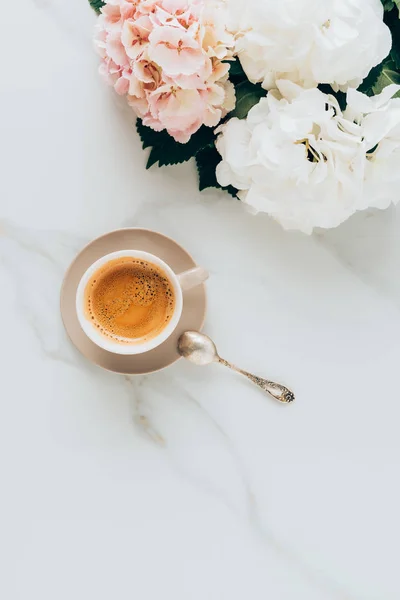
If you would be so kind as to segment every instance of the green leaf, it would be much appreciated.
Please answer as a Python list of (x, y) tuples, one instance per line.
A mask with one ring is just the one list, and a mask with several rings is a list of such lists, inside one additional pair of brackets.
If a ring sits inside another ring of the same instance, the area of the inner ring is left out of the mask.
[(400, 0), (381, 0), (385, 12), (389, 12), (396, 6), (399, 11), (400, 11)]
[(267, 95), (267, 91), (262, 88), (260, 84), (253, 84), (249, 81), (245, 81), (236, 86), (236, 105), (234, 110), (229, 115), (229, 117), (236, 117), (240, 119), (246, 118), (250, 109), (259, 102), (259, 100)]
[(230, 67), (229, 74), (232, 77), (236, 77), (240, 76), (245, 78), (246, 76), (242, 66), (239, 60), (237, 59), (233, 61), (224, 61), (230, 63)]
[[(395, 38), (393, 35), (393, 40), (392, 49), (390, 55), (390, 56), (393, 61), (395, 65), (396, 69), (400, 70), (400, 26), (399, 28), (398, 35), (395, 42)], [(399, 19), (399, 23), (400, 25), (400, 21)]]
[(238, 58), (235, 60), (227, 60), (222, 62), (228, 63), (230, 65), (229, 74), (229, 78), (235, 86), (239, 85), (242, 81), (247, 81), (247, 77)]
[(362, 82), (358, 89), (361, 92), (371, 96), (375, 93), (373, 89), (377, 82), (379, 77), (381, 74), (385, 63), (384, 62), (374, 67), (373, 67), (368, 75)]
[(89, 3), (91, 6), (95, 11), (95, 12), (100, 13), (100, 11), (101, 7), (105, 5), (105, 2), (102, 0), (89, 0)]
[(237, 189), (232, 186), (222, 187), (218, 182), (216, 178), (216, 168), (221, 159), (221, 157), (215, 146), (209, 146), (199, 151), (196, 156), (196, 162), (199, 179), (199, 187), (200, 191), (212, 187), (222, 189), (230, 193), (233, 197), (237, 197)]
[(138, 118), (136, 122), (136, 128), (142, 142), (143, 149), (157, 145), (162, 143), (166, 135), (166, 131), (158, 132), (149, 127), (143, 125), (142, 120)]
[[(400, 74), (395, 69), (395, 65), (392, 61), (388, 61), (384, 65), (380, 74), (376, 82), (373, 86), (373, 93), (376, 95), (382, 92), (382, 91), (387, 85), (394, 84), (400, 85)], [(395, 97), (400, 97), (400, 91), (394, 96)]]
[(385, 87), (391, 83), (399, 83), (400, 59), (400, 21), (399, 16), (400, 0), (391, 1), (391, 3), (386, 0), (381, 0), (386, 11), (384, 15), (384, 21), (391, 31), (392, 41), (392, 47), (389, 56), (379, 65), (373, 68), (368, 76), (364, 80), (359, 88), (359, 90), (371, 96), (381, 92)]
[(394, 62), (397, 69), (400, 69), (400, 12), (400, 0), (396, 0), (397, 8), (393, 8), (393, 10), (384, 13), (384, 22), (389, 28), (391, 32), (392, 40), (392, 46), (390, 54), (390, 59)]
[(196, 162), (199, 179), (199, 187), (200, 191), (210, 187), (218, 187), (215, 170), (217, 165), (221, 158), (215, 147), (209, 147), (200, 151), (196, 156)]
[(381, 0), (383, 6), (385, 11), (389, 11), (393, 9), (394, 5), (394, 0)]
[(199, 150), (213, 143), (214, 139), (214, 132), (213, 128), (202, 126), (196, 133), (192, 135), (188, 143), (184, 144), (177, 142), (165, 131), (157, 132), (149, 127), (143, 125), (142, 121), (138, 119), (136, 125), (144, 149), (150, 147), (151, 149), (146, 167), (147, 169), (156, 163), (160, 166), (176, 164), (186, 162), (196, 155)]
[(399, 16), (400, 6), (400, 0), (398, 0), (398, 10), (396, 9), (390, 12), (385, 14), (385, 22), (390, 29), (392, 36), (392, 46), (390, 54), (391, 59), (393, 60), (395, 64), (397, 69), (400, 69), (400, 20)]

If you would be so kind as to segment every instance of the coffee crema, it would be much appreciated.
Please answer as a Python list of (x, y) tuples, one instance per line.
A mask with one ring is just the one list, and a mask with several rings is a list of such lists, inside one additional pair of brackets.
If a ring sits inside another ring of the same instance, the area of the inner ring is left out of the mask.
[(96, 326), (101, 334), (113, 340), (124, 344), (143, 343), (159, 335), (171, 320), (175, 307), (175, 296), (172, 284), (162, 269), (156, 265), (145, 260), (137, 259), (128, 256), (111, 260), (97, 270), (90, 279), (85, 289), (84, 301), (86, 317)]

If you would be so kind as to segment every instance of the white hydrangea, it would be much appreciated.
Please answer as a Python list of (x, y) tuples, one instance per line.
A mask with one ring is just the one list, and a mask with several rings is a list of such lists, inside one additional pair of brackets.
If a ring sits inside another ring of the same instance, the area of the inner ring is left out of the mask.
[(332, 228), (337, 226), (356, 211), (371, 206), (385, 207), (391, 202), (397, 202), (400, 182), (399, 160), (400, 156), (400, 99), (389, 99), (400, 87), (391, 85), (381, 95), (370, 98), (354, 90), (348, 93), (349, 107), (343, 114), (335, 97), (323, 93), (317, 89), (303, 89), (289, 81), (278, 81), (279, 90), (271, 92), (250, 110), (246, 120), (233, 118), (219, 128), (216, 146), (223, 159), (217, 167), (217, 180), (223, 186), (232, 185), (239, 190), (238, 197), (256, 211), (266, 212), (288, 229), (297, 229), (309, 234), (314, 227)]
[(306, 87), (313, 87), (319, 83), (326, 83), (338, 88), (357, 87), (368, 74), (372, 67), (380, 63), (389, 53), (391, 46), (391, 36), (389, 28), (383, 23), (383, 8), (380, 0), (227, 0), (232, 17), (231, 28), (236, 34), (236, 50), (247, 76), (253, 83), (260, 82), (266, 90), (274, 88), (277, 79), (288, 79)]
[(363, 142), (366, 152), (366, 159), (364, 178), (364, 191), (359, 203), (358, 208), (376, 207), (382, 209), (386, 208), (392, 203), (396, 204), (400, 197), (400, 98), (391, 98), (400, 88), (396, 85), (389, 85), (377, 96), (369, 97), (355, 90), (349, 90), (347, 95), (348, 105), (345, 114), (346, 118), (353, 120), (359, 124), (362, 130)]

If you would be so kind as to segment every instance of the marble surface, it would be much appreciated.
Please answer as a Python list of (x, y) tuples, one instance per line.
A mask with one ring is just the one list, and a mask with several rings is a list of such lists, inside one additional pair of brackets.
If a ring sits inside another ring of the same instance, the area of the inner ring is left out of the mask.
[[(246, 214), (239, 203), (217, 192), (198, 193), (193, 165), (147, 171), (131, 114), (98, 77), (91, 38), (95, 17), (85, 0), (22, 0), (2, 5), (2, 27), (0, 227), (1, 403), (0, 596), (6, 600), (206, 600), (394, 600), (400, 598), (398, 573), (400, 437), (399, 367), (400, 349), (400, 217), (397, 211), (361, 213), (336, 230), (307, 236), (284, 232), (272, 221)], [(285, 382), (297, 392), (297, 402), (289, 407), (277, 405), (248, 384), (218, 366), (201, 369), (181, 361), (165, 372), (133, 379), (105, 372), (85, 361), (68, 342), (58, 314), (59, 289), (66, 267), (85, 242), (109, 230), (125, 226), (145, 226), (176, 238), (211, 272), (206, 330), (217, 342), (222, 355), (260, 374)]]

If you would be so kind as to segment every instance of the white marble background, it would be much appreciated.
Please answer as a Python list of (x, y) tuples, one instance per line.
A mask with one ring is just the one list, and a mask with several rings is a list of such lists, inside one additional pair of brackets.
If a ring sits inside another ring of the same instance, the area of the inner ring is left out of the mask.
[[(94, 15), (84, 0), (21, 0), (2, 4), (1, 64), (0, 291), (1, 340), (0, 345), (0, 474), (0, 597), (5, 600), (312, 600), (398, 600), (400, 420), (399, 368), (400, 354), (400, 219), (398, 211), (361, 214), (335, 231), (307, 236), (286, 233), (267, 218), (254, 218), (243, 211), (241, 205), (223, 194), (197, 191), (193, 165), (145, 171), (145, 158), (134, 130), (134, 118), (99, 79), (91, 39)], [(218, 366), (201, 369), (182, 362), (159, 374), (132, 379), (106, 373), (86, 362), (67, 341), (58, 312), (59, 289), (65, 268), (84, 243), (103, 232), (123, 226), (146, 226), (176, 238), (211, 272), (206, 330), (216, 340), (223, 355), (261, 374), (287, 382), (297, 393), (297, 403), (282, 407)]]

